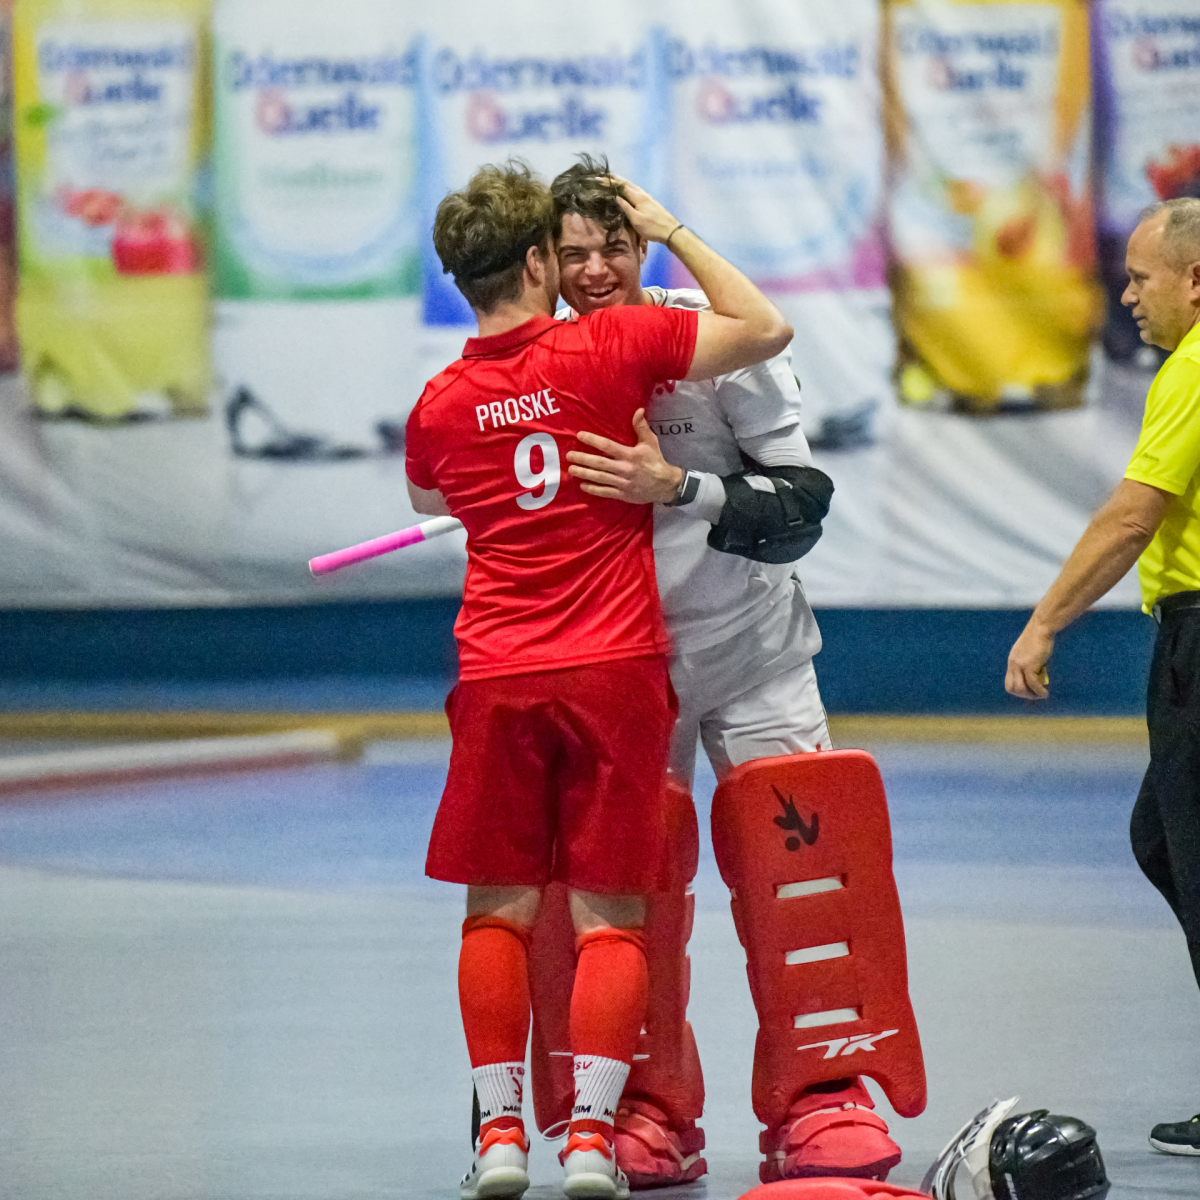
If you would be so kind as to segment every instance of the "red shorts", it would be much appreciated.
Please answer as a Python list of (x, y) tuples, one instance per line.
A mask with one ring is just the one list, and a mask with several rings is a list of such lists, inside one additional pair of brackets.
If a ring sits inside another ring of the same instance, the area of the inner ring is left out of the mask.
[(425, 873), (445, 881), (483, 885), (544, 885), (553, 879), (580, 890), (619, 895), (645, 894), (652, 890), (660, 868), (665, 824), (664, 781), (669, 738), (678, 707), (664, 658), (640, 658), (535, 673), (460, 682), (446, 700), (453, 741), (448, 777), (431, 836)]

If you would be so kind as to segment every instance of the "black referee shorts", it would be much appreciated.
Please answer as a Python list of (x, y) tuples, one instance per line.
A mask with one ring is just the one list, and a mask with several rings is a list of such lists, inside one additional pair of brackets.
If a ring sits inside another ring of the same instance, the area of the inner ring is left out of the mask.
[(1154, 612), (1160, 624), (1154, 650), (1148, 687), (1147, 708), (1151, 760), (1132, 813), (1130, 837), (1134, 855), (1144, 873), (1165, 898), (1184, 929), (1195, 976), (1200, 984), (1200, 591), (1169, 597)]

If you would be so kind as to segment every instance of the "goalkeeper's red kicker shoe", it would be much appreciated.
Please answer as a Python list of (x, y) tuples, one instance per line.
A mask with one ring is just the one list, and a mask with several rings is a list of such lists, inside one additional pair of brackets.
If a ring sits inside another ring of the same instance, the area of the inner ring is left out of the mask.
[(835, 1176), (885, 1180), (889, 1171), (901, 1161), (901, 1150), (889, 1136), (887, 1123), (871, 1110), (875, 1107), (859, 1077), (853, 1077), (837, 1090), (806, 1090), (793, 1104), (780, 1127), (760, 1134), (760, 1150), (767, 1159), (760, 1167), (760, 1180), (764, 1183), (811, 1177)]
[(628, 1178), (630, 1189), (638, 1190), (693, 1182), (707, 1172), (707, 1163), (700, 1153), (705, 1144), (704, 1132), (692, 1122), (678, 1129), (672, 1128), (665, 1113), (648, 1101), (624, 1096), (618, 1110), (615, 1126), (615, 1149), (617, 1162)]
[(629, 1182), (617, 1164), (613, 1147), (600, 1132), (571, 1133), (559, 1156), (564, 1169), (563, 1191), (570, 1200), (626, 1200), (630, 1196)]
[(522, 1128), (491, 1129), (477, 1145), (473, 1164), (460, 1183), (461, 1200), (516, 1200), (529, 1188), (528, 1163), (529, 1142)]

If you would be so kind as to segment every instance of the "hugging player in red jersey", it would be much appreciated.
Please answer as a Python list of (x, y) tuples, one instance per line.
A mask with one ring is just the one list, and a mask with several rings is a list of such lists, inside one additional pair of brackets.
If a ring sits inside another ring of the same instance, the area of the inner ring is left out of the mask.
[(522, 1117), (524, 1062), (530, 1017), (527, 951), (543, 888), (553, 879), (566, 884), (580, 954), (570, 1009), (577, 1098), (562, 1159), (568, 1196), (627, 1195), (612, 1149), (613, 1121), (645, 1014), (647, 977), (641, 934), (646, 899), (660, 869), (665, 765), (676, 706), (665, 664), (667, 641), (656, 587), (650, 507), (590, 499), (562, 465), (581, 428), (623, 440), (657, 384), (674, 379), (701, 379), (758, 362), (783, 350), (793, 332), (768, 299), (639, 187), (618, 180), (622, 207), (641, 237), (668, 245), (709, 297), (711, 312), (620, 306), (570, 324), (552, 320), (559, 285), (550, 190), (519, 163), (484, 168), (438, 207), (434, 248), (475, 312), (479, 328), (459, 359), (428, 384), (409, 419), (406, 446), (410, 495), (417, 512), (458, 517), (468, 532), (468, 570), (457, 630), (461, 678), (446, 704), (454, 740), (448, 777), (431, 838), (426, 873), (469, 886), (459, 966), (460, 1005), (482, 1117), (474, 1160), (461, 1185), (462, 1197), (519, 1196), (528, 1187), (527, 1144)]

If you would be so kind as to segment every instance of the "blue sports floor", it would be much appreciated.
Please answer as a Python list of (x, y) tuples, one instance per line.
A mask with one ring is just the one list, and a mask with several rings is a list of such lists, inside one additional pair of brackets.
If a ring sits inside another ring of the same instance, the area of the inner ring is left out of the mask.
[[(454, 993), (461, 890), (422, 878), (423, 850), (447, 764), (447, 743), (374, 743), (358, 763), (188, 779), (0, 802), (0, 1195), (6, 1200), (358, 1200), (390, 1197), (455, 1197), (468, 1158), (470, 1083)], [(1151, 1124), (1200, 1111), (1200, 999), (1174, 919), (1131, 862), (1125, 823), (1144, 765), (1144, 750), (1119, 745), (889, 744), (871, 746), (885, 775), (893, 817), (897, 874), (908, 930), (912, 995), (925, 1046), (931, 1100), (924, 1116), (907, 1122), (887, 1114), (906, 1157), (891, 1179), (914, 1187), (945, 1140), (989, 1099), (1020, 1093), (1022, 1106), (1072, 1113), (1094, 1123), (1113, 1183), (1112, 1200), (1200, 1195), (1200, 1160), (1156, 1156), (1145, 1143)], [(706, 843), (698, 876), (692, 1015), (707, 1075), (708, 1184), (661, 1194), (732, 1200), (757, 1182), (756, 1123), (748, 1105), (754, 1018), (724, 890)], [(532, 1197), (559, 1196), (553, 1147), (535, 1146)], [(704, 767), (696, 792), (706, 808), (714, 780)]]

